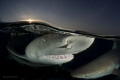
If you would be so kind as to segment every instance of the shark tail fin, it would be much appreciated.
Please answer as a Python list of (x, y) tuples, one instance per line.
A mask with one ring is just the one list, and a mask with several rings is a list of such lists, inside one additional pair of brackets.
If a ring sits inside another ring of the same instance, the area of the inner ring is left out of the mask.
[(113, 48), (111, 49), (120, 49), (120, 41), (114, 41)]

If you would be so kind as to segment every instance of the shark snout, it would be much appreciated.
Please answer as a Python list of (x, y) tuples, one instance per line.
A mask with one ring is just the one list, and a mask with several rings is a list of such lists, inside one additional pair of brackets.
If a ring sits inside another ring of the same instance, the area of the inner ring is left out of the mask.
[[(99, 75), (93, 72), (95, 70), (91, 69), (89, 71), (90, 66), (89, 68), (84, 66), (82, 67), (81, 67), (77, 69), (72, 71), (70, 75), (75, 78), (81, 78), (90, 79), (95, 77), (98, 76)], [(95, 75), (96, 75), (96, 76), (95, 76)]]

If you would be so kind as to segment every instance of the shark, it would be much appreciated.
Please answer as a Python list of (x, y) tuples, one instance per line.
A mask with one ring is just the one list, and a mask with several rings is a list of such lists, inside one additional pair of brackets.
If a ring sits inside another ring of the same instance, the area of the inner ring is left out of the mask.
[(109, 51), (101, 56), (90, 62), (72, 71), (70, 74), (72, 77), (77, 78), (92, 79), (100, 78), (101, 77), (112, 74), (117, 75), (119, 75), (120, 77), (120, 68), (119, 70), (120, 66), (120, 51), (119, 46), (120, 42), (116, 41), (114, 41), (113, 49)]
[(7, 47), (8, 50), (15, 60), (17, 60), (17, 61), (27, 65), (33, 64), (31, 65), (37, 64), (41, 64), (38, 66), (43, 65), (51, 65), (62, 64), (70, 61), (74, 58), (74, 54), (78, 54), (78, 53), (83, 51), (90, 47), (94, 41), (95, 38), (77, 35), (60, 34), (58, 33), (59, 34), (55, 33), (57, 34), (49, 34), (36, 38), (29, 43), (26, 47), (24, 53), (24, 55), (19, 55), (17, 51), (15, 50), (14, 46), (14, 42), (9, 41)]

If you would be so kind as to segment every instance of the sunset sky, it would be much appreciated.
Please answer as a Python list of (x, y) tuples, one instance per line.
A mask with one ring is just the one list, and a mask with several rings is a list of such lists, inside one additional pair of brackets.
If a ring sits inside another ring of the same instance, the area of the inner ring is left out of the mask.
[(120, 35), (120, 0), (0, 0), (0, 19), (1, 17), (2, 21), (7, 22), (16, 21), (26, 19), (39, 19), (48, 22), (57, 27), (74, 30), (79, 30), (86, 31), (94, 33), (106, 35), (106, 34), (111, 35)]

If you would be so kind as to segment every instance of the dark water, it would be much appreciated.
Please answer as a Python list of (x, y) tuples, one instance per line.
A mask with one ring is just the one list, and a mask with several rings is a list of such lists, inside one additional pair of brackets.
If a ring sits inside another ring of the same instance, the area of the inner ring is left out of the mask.
[[(9, 38), (9, 34), (2, 34), (1, 32), (0, 37), (1, 35), (0, 40), (0, 74), (1, 72), (0, 76), (0, 80), (84, 80), (82, 79), (72, 78), (70, 75), (70, 71), (71, 71), (89, 62), (103, 54), (110, 50), (111, 50), (112, 46), (113, 46), (113, 42), (111, 41), (100, 39), (96, 39), (92, 46), (86, 50), (84, 51), (80, 54), (76, 54), (74, 59), (70, 62), (66, 63), (61, 66), (57, 65), (53, 66), (49, 66), (36, 68), (33, 68), (23, 64), (20, 64), (16, 61), (10, 58), (7, 50), (6, 47), (7, 42)], [(110, 75), (109, 76), (101, 77), (103, 78), (95, 79), (96, 80), (112, 80), (118, 76)], [(21, 48), (21, 53), (20, 51), (21, 55), (23, 51), (25, 46), (25, 45), (23, 45), (24, 47)], [(24, 44), (24, 39), (23, 42)], [(32, 39), (31, 37), (30, 39)], [(18, 45), (17, 47), (19, 47)]]

